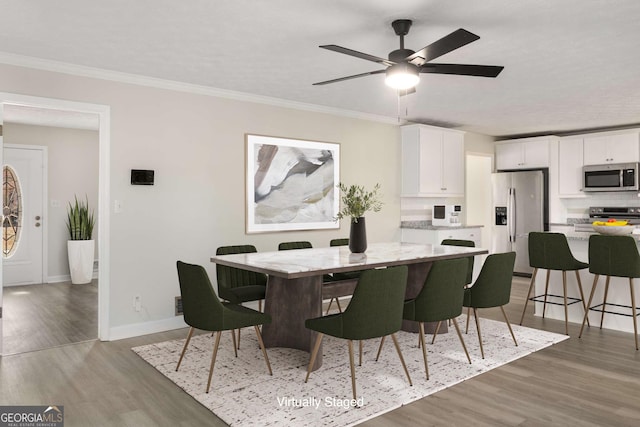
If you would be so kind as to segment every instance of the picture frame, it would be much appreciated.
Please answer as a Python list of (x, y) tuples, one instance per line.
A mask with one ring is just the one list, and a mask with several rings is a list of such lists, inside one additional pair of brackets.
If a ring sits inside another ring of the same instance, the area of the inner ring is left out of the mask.
[(245, 134), (246, 226), (246, 234), (255, 233), (301, 230), (334, 229), (340, 228), (336, 218), (339, 208), (339, 193), (338, 189), (340, 164), (340, 144), (250, 134)]

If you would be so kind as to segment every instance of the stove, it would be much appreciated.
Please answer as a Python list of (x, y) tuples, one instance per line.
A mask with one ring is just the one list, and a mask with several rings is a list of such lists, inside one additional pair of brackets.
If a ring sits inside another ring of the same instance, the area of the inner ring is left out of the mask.
[(640, 225), (640, 207), (589, 207), (589, 214), (590, 222), (588, 223), (574, 224), (574, 231), (585, 232), (593, 232), (592, 221), (605, 221), (611, 218), (619, 220), (628, 220), (629, 224), (634, 225)]
[(620, 220), (628, 219), (630, 224), (640, 224), (640, 207), (589, 207), (589, 218), (596, 219), (605, 219), (614, 218)]

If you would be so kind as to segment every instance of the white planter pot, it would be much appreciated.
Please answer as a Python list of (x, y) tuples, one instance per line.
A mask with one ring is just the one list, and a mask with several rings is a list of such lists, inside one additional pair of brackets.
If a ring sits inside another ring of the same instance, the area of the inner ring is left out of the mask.
[(71, 279), (73, 284), (85, 284), (91, 282), (93, 274), (94, 252), (94, 240), (69, 240), (67, 245), (68, 249), (68, 256)]

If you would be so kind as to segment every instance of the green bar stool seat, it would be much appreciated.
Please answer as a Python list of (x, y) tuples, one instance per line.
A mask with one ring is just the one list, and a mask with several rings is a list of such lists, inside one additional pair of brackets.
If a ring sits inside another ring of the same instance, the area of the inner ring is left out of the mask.
[[(638, 251), (636, 240), (630, 236), (592, 235), (589, 240), (589, 271), (595, 275), (592, 289), (587, 305), (589, 309), (601, 313), (600, 328), (602, 328), (602, 324), (605, 313), (632, 317), (634, 330), (635, 348), (639, 349), (636, 317), (640, 308), (636, 307), (633, 278), (640, 278), (640, 255)], [(610, 277), (625, 277), (629, 279), (630, 297), (630, 305), (612, 304), (607, 304), (607, 296), (609, 287)], [(606, 275), (605, 289), (603, 303), (591, 306), (600, 275)], [(615, 311), (607, 311), (608, 306), (631, 309), (631, 315)], [(588, 323), (588, 312), (587, 310), (582, 323), (579, 338), (581, 337), (585, 323)]]
[[(588, 268), (589, 264), (576, 260), (571, 252), (565, 235), (561, 233), (543, 232), (531, 232), (528, 237), (529, 263), (534, 269), (521, 318), (520, 325), (522, 325), (527, 306), (529, 300), (543, 303), (543, 317), (544, 319), (547, 304), (564, 305), (565, 323), (565, 334), (568, 335), (568, 306), (582, 301), (584, 311), (587, 311), (579, 270)], [(563, 296), (548, 293), (550, 274), (551, 270), (561, 271), (563, 282)], [(580, 298), (567, 297), (566, 271), (575, 271)], [(530, 297), (535, 284), (536, 275), (539, 269), (546, 269), (547, 271), (544, 294)], [(562, 298), (562, 302), (549, 301), (547, 297)]]

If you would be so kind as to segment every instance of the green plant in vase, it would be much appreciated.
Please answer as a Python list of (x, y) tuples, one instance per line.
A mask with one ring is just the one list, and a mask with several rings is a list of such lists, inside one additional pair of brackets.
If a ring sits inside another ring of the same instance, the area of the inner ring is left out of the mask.
[(347, 186), (343, 183), (339, 183), (337, 187), (340, 189), (341, 195), (342, 208), (338, 213), (336, 218), (341, 219), (349, 217), (351, 226), (350, 231), (349, 247), (352, 253), (364, 253), (367, 247), (365, 221), (364, 214), (369, 211), (378, 212), (382, 209), (383, 202), (381, 201), (380, 186), (378, 182), (371, 191), (367, 191), (363, 186), (355, 185)]

